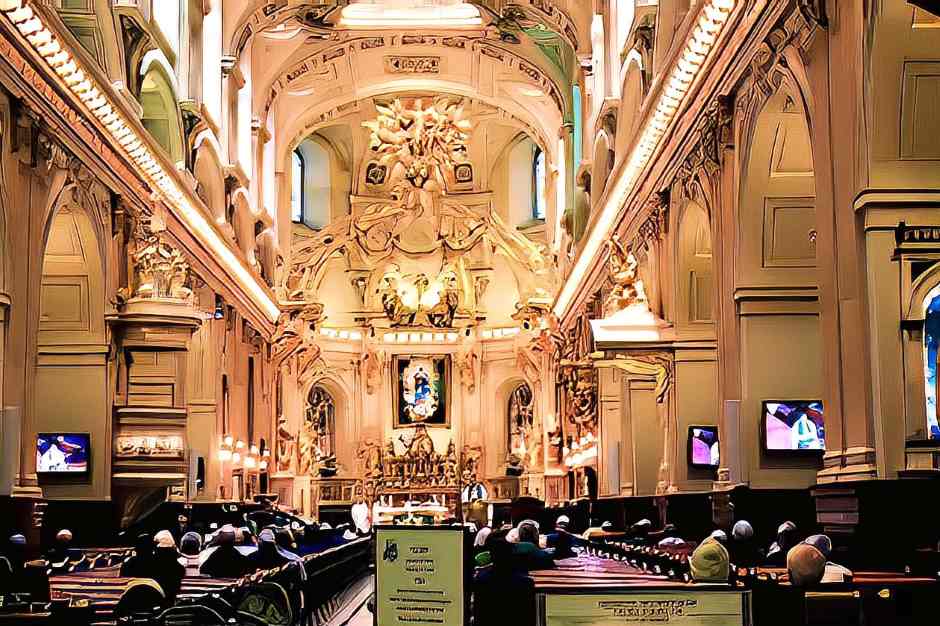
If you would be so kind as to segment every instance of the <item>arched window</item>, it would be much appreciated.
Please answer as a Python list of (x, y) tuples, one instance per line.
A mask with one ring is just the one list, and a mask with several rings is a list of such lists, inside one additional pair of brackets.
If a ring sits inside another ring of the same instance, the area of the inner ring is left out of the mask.
[(574, 85), (572, 89), (573, 129), (572, 139), (573, 143), (573, 169), (576, 173), (583, 157), (583, 118), (581, 89), (579, 85)]
[(923, 330), (925, 369), (924, 375), (925, 381), (926, 411), (928, 437), (932, 439), (940, 439), (940, 424), (938, 424), (937, 397), (938, 342), (940, 344), (940, 284), (927, 295), (924, 302), (925, 311), (924, 332)]
[(291, 220), (296, 223), (301, 223), (303, 218), (303, 193), (304, 161), (302, 155), (297, 149), (292, 153), (291, 174)]
[(536, 146), (532, 164), (533, 184), (532, 215), (533, 219), (544, 220), (546, 215), (545, 184), (546, 175), (545, 162), (545, 156), (542, 150)]
[(331, 217), (331, 165), (330, 154), (320, 141), (308, 137), (297, 147), (292, 156), (292, 177), (291, 182), (292, 220), (313, 229), (319, 229), (329, 224)]
[(508, 448), (510, 453), (525, 459), (533, 443), (534, 412), (533, 407), (533, 394), (528, 384), (522, 383), (515, 388), (510, 394), (507, 408), (508, 430)]
[(314, 455), (319, 458), (329, 457), (335, 454), (335, 404), (332, 396), (323, 386), (315, 385), (311, 389), (308, 395), (305, 413), (305, 430), (315, 436), (314, 442), (317, 447)]
[(143, 125), (166, 151), (173, 162), (182, 162), (184, 158), (182, 123), (173, 87), (163, 70), (152, 66), (142, 78), (139, 99), (142, 109), (141, 121)]

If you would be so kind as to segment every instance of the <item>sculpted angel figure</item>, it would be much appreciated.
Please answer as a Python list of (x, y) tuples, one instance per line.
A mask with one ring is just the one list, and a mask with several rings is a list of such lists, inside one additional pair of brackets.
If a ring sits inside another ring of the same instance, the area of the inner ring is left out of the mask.
[(620, 240), (619, 236), (615, 235), (608, 241), (610, 276), (615, 285), (607, 297), (604, 304), (604, 313), (606, 317), (632, 306), (641, 306), (648, 310), (649, 306), (643, 283), (637, 276), (638, 263), (634, 255)]

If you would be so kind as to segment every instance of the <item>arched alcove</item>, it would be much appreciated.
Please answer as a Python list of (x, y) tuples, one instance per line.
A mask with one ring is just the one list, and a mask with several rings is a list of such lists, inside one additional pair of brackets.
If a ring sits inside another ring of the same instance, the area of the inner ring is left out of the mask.
[(712, 245), (709, 219), (704, 209), (698, 203), (690, 201), (685, 206), (680, 217), (677, 244), (678, 271), (676, 283), (678, 308), (677, 315), (680, 325), (693, 325), (712, 324), (714, 317), (714, 291)]
[[(39, 477), (47, 498), (68, 497), (104, 498), (108, 496), (111, 447), (111, 420), (108, 397), (107, 343), (105, 323), (105, 268), (95, 224), (89, 214), (80, 206), (64, 203), (52, 213), (47, 226), (39, 295), (39, 317), (33, 398), (35, 434), (88, 433), (90, 440), (88, 472), (75, 482)], [(60, 195), (70, 197), (73, 190), (68, 188)]]
[(154, 61), (142, 74), (141, 86), (138, 98), (142, 108), (141, 120), (144, 126), (164, 149), (175, 164), (185, 161), (183, 145), (183, 131), (181, 117), (171, 79), (166, 74), (162, 66)]
[[(321, 454), (335, 456), (337, 467), (340, 473), (354, 469), (357, 440), (356, 424), (351, 418), (350, 392), (343, 383), (331, 376), (314, 375), (309, 379), (296, 381), (301, 394), (303, 411), (298, 422), (298, 460), (303, 451), (302, 441), (304, 429), (310, 424), (324, 426), (322, 436), (329, 451), (321, 445)], [(316, 420), (327, 420), (326, 424), (316, 424)], [(298, 473), (301, 473), (302, 463), (298, 463)]]

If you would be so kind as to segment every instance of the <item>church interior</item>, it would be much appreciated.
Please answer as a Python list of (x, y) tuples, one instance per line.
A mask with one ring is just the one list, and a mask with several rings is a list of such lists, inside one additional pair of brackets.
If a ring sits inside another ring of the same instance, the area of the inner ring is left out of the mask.
[[(670, 621), (682, 624), (930, 624), (940, 580), (940, 464), (937, 385), (940, 332), (940, 2), (912, 0), (0, 0), (0, 624), (184, 624), (562, 626)], [(429, 557), (413, 584), (442, 585), (446, 609), (383, 595), (383, 574), (400, 556), (387, 536), (428, 537), (456, 535), (455, 552)]]

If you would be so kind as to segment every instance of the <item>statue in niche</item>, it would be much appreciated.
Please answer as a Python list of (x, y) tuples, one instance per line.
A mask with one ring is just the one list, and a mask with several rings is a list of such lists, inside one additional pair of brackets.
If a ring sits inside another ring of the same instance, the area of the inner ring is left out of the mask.
[(438, 279), (441, 286), (438, 302), (427, 311), (427, 318), (430, 325), (436, 328), (449, 328), (453, 326), (453, 322), (459, 305), (461, 292), (458, 286), (457, 278), (453, 271), (445, 270)]
[(479, 482), (478, 472), (483, 453), (482, 447), (478, 446), (464, 445), (461, 455), (462, 461), (461, 479), (463, 484), (468, 485), (472, 485)]
[(393, 273), (388, 273), (382, 277), (377, 293), (380, 295), (381, 304), (387, 318), (395, 325), (408, 325), (414, 320), (414, 312), (408, 310), (401, 298), (398, 286), (399, 276), (397, 272)]
[(290, 432), (288, 426), (288, 421), (285, 416), (281, 416), (278, 421), (276, 446), (277, 460), (277, 470), (280, 472), (290, 472), (295, 453), (296, 443), (295, 438)]
[(460, 374), (462, 384), (466, 387), (467, 391), (471, 393), (475, 390), (476, 382), (476, 372), (477, 362), (479, 358), (476, 345), (471, 340), (467, 340), (454, 356), (454, 363)]
[(605, 317), (609, 317), (618, 312), (631, 307), (641, 307), (645, 311), (649, 312), (649, 305), (642, 280), (637, 277), (638, 262), (633, 254), (621, 241), (618, 235), (614, 235), (608, 243), (609, 272), (614, 285), (612, 290), (605, 300), (603, 309)]
[(321, 386), (315, 385), (309, 393), (299, 440), (298, 470), (301, 475), (310, 475), (331, 476), (336, 474), (336, 458), (334, 452), (335, 405), (332, 396)]
[(376, 385), (380, 383), (383, 368), (385, 364), (385, 353), (371, 346), (367, 346), (361, 357), (362, 375), (367, 393), (371, 395), (376, 391)]
[(399, 441), (406, 447), (404, 456), (407, 460), (411, 471), (408, 475), (414, 475), (416, 479), (425, 479), (430, 477), (435, 455), (435, 451), (433, 441), (424, 425), (418, 425), (410, 441), (406, 441), (403, 435), (399, 436)]
[(458, 468), (458, 462), (455, 447), (452, 439), (448, 446), (447, 452), (443, 459), (442, 466), (442, 485), (454, 485), (458, 484), (459, 477)]

